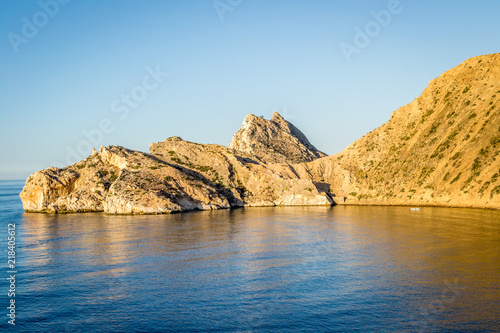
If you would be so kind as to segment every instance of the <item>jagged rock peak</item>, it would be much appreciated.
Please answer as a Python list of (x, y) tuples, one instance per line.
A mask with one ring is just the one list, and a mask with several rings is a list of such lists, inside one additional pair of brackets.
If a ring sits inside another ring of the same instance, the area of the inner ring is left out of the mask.
[(277, 112), (273, 112), (272, 120), (267, 120), (263, 118), (250, 114), (246, 116), (240, 129), (234, 134), (231, 143), (227, 146), (242, 154), (266, 163), (298, 163), (309, 162), (326, 155), (315, 148), (301, 131), (292, 124), (286, 120)]

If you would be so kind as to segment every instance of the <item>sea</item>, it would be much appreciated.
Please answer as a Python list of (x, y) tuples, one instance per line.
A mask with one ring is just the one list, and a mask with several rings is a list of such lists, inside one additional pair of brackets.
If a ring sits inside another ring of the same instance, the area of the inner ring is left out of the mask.
[(19, 194), (25, 182), (4, 180), (0, 184), (0, 310), (0, 332), (500, 332), (500, 211), (488, 210), (422, 207), (418, 212), (407, 207), (346, 206), (246, 208), (164, 215), (110, 216), (100, 213), (70, 214), (40, 214), (23, 212)]

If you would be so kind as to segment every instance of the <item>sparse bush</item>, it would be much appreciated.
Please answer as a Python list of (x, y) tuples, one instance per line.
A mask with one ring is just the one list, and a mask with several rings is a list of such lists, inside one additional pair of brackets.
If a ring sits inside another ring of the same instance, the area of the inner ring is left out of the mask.
[(478, 170), (481, 166), (482, 163), (481, 162), (478, 156), (474, 161), (473, 165), (472, 166), (472, 170), (474, 171)]
[(450, 183), (450, 185), (454, 183), (459, 180), (460, 177), (462, 173), (460, 172)]
[(492, 177), (491, 179), (491, 183), (492, 183), (496, 182), (499, 176), (499, 173), (495, 173)]
[(425, 120), (425, 119), (434, 113), (434, 109), (427, 109), (426, 113), (423, 116), (422, 114), (421, 122), (422, 124)]
[(212, 170), (213, 169), (209, 166), (197, 166), (196, 169), (200, 171), (205, 172)]
[(452, 92), (450, 91), (448, 91), (444, 98), (445, 103), (447, 101), (448, 101), (452, 94)]
[(488, 181), (486, 182), (485, 182), (478, 192), (478, 193), (483, 194), (486, 189), (488, 188), (491, 183)]
[(500, 143), (500, 135), (498, 135), (490, 139), (490, 144), (495, 147)]

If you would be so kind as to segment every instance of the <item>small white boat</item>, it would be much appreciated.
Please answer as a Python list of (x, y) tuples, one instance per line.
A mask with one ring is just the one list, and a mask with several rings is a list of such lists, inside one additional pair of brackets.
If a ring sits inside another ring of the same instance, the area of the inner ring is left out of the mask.
[(416, 208), (410, 208), (411, 211), (420, 211), (420, 208), (418, 207)]

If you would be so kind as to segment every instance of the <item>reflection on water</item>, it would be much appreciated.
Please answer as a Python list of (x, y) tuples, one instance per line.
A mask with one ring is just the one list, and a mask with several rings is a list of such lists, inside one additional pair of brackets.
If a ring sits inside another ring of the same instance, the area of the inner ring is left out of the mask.
[(19, 328), (29, 331), (117, 331), (158, 332), (183, 330), (200, 331), (366, 331), (446, 331), (461, 332), (495, 330), (499, 325), (500, 212), (462, 209), (427, 208), (417, 212), (398, 207), (284, 207), (242, 209), (155, 216), (109, 216), (102, 214), (21, 214), (18, 223), (20, 244)]
[[(427, 208), (417, 211), (399, 207), (298, 207), (240, 209), (156, 216), (107, 216), (103, 214), (76, 214), (60, 215), (23, 213), (18, 195), (23, 184), (19, 182), (0, 182), (0, 223), (5, 231), (9, 222), (17, 225), (16, 332), (135, 332), (204, 331), (419, 332), (474, 332), (497, 331), (500, 324), (500, 277), (500, 212), (462, 209)], [(0, 256), (7, 258), (7, 246), (4, 240)], [(0, 331), (6, 331), (8, 325), (5, 319), (0, 322)], [(0, 304), (9, 304), (3, 291), (0, 295)]]

